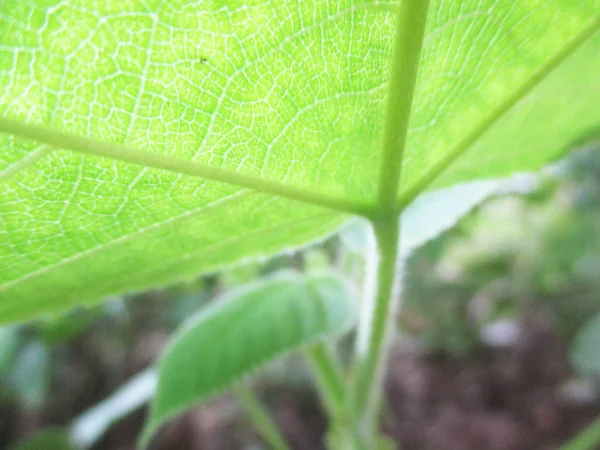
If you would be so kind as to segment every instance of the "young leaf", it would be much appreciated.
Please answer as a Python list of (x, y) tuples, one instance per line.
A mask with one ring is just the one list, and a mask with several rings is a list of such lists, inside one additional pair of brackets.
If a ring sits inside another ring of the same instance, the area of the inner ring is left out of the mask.
[[(346, 219), (344, 212), (367, 215), (386, 213), (375, 203), (381, 182), (379, 170), (397, 156), (390, 151), (382, 162), (383, 117), (390, 84), (388, 70), (395, 32), (397, 0), (315, 2), (253, 1), (248, 2), (112, 0), (37, 1), (3, 0), (0, 9), (0, 322), (22, 319), (115, 294), (164, 284), (306, 243), (332, 232)], [(600, 125), (600, 65), (599, 0), (431, 0), (412, 112), (410, 118), (397, 210), (434, 182), (436, 186), (533, 169), (567, 148), (569, 144)]]
[(286, 272), (247, 286), (210, 305), (189, 321), (173, 339), (170, 346), (163, 355), (159, 364), (158, 390), (152, 404), (151, 415), (142, 440), (146, 444), (157, 429), (167, 420), (188, 408), (230, 386), (277, 356), (311, 342), (344, 332), (353, 325), (356, 313), (356, 304), (340, 280), (332, 274), (306, 277)]

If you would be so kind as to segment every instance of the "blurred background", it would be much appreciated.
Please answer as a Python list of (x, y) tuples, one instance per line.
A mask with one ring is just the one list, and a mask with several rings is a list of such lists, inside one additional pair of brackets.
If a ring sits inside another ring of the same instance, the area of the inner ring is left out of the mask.
[[(388, 372), (385, 393), (384, 430), (407, 450), (484, 450), (557, 449), (600, 416), (600, 195), (600, 146), (589, 146), (572, 152), (569, 157), (534, 180), (509, 189), (497, 189), (438, 237), (413, 250), (405, 261), (402, 312), (396, 317), (399, 327)], [(150, 368), (175, 329), (191, 314), (226, 291), (285, 267), (303, 271), (332, 267), (346, 275), (358, 295), (364, 267), (365, 227), (357, 221), (321, 244), (260, 263), (254, 263), (164, 289), (121, 298), (111, 298), (101, 304), (19, 326), (0, 328), (0, 448), (57, 450), (75, 448), (101, 450), (133, 450), (145, 416), (145, 405), (155, 384)], [(254, 385), (294, 449), (320, 449), (327, 424), (309, 372), (298, 355), (291, 355), (267, 367), (254, 380)], [(153, 449), (259, 450), (265, 448), (232, 396), (225, 394), (172, 422), (157, 437)], [(341, 354), (351, 349), (351, 335), (339, 344)]]

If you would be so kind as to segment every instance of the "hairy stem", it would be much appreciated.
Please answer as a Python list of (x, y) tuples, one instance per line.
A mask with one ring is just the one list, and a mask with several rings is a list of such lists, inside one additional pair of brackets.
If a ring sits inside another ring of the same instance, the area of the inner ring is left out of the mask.
[(393, 330), (393, 318), (396, 301), (394, 291), (397, 273), (396, 268), (399, 234), (399, 214), (395, 209), (411, 112), (428, 12), (428, 0), (402, 0), (398, 9), (395, 41), (392, 59), (390, 85), (382, 151), (378, 196), (378, 216), (372, 219), (377, 249), (375, 295), (367, 297), (359, 328), (356, 368), (351, 393), (351, 411), (356, 420), (360, 435), (370, 449), (375, 445), (380, 405), (383, 373), (389, 341)]
[(395, 217), (385, 220), (381, 220), (373, 224), (377, 251), (375, 264), (376, 268), (375, 295), (364, 300), (367, 302), (363, 310), (369, 314), (361, 314), (361, 325), (357, 352), (356, 371), (352, 386), (351, 395), (352, 412), (357, 419), (357, 425), (363, 440), (372, 445), (376, 437), (382, 391), (382, 381), (389, 342), (393, 331), (393, 320), (397, 303), (397, 296), (395, 290), (397, 283), (397, 262), (399, 234), (399, 220)]
[(260, 436), (272, 450), (290, 450), (290, 449), (278, 428), (273, 421), (269, 413), (261, 403), (254, 393), (251, 388), (243, 384), (239, 384), (235, 389), (240, 404), (255, 426)]

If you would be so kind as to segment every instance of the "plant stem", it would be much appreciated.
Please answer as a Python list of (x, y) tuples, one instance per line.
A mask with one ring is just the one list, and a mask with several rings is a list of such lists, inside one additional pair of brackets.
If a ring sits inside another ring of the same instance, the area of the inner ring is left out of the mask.
[(319, 343), (310, 347), (305, 354), (317, 379), (317, 383), (322, 394), (331, 419), (334, 420), (343, 416), (346, 410), (345, 406), (346, 393), (346, 389), (342, 372), (336, 360), (324, 343)]
[(365, 309), (370, 314), (361, 314), (361, 324), (357, 352), (356, 371), (351, 393), (351, 400), (352, 412), (356, 420), (360, 435), (371, 449), (377, 432), (377, 427), (381, 398), (383, 375), (389, 342), (393, 331), (393, 320), (397, 303), (397, 296), (395, 290), (397, 283), (397, 261), (399, 234), (399, 220), (395, 217), (373, 223), (373, 229), (377, 248), (376, 269), (376, 282), (375, 295), (366, 299)]
[(376, 438), (383, 374), (388, 346), (393, 330), (393, 317), (397, 303), (394, 288), (396, 284), (399, 231), (399, 213), (395, 208), (413, 100), (417, 79), (421, 51), (423, 44), (429, 4), (429, 0), (402, 0), (398, 9), (395, 41), (392, 59), (389, 94), (383, 142), (378, 193), (378, 216), (371, 218), (378, 252), (376, 267), (376, 293), (365, 301), (366, 314), (361, 314), (360, 320), (355, 378), (351, 393), (351, 411), (357, 422), (358, 431), (368, 448), (374, 448)]
[(244, 384), (239, 384), (235, 389), (238, 399), (242, 407), (253, 423), (262, 439), (274, 450), (290, 450), (282, 435), (270, 416), (269, 412), (264, 407), (251, 389)]
[(402, 0), (398, 10), (395, 43), (392, 58), (391, 74), (380, 171), (379, 188), (379, 204), (382, 211), (391, 212), (395, 205), (411, 111), (424, 35), (428, 9), (429, 0)]

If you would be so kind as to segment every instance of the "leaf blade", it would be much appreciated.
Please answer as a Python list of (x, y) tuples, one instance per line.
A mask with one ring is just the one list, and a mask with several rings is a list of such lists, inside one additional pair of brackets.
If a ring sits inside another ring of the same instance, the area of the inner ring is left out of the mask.
[(160, 425), (173, 416), (195, 404), (214, 395), (281, 354), (312, 342), (344, 332), (355, 322), (356, 305), (338, 278), (329, 274), (305, 278), (291, 273), (285, 272), (249, 286), (227, 296), (224, 300), (214, 303), (202, 311), (185, 325), (173, 340), (159, 363), (159, 381), (157, 394), (153, 402), (151, 417), (142, 440), (145, 445)]

